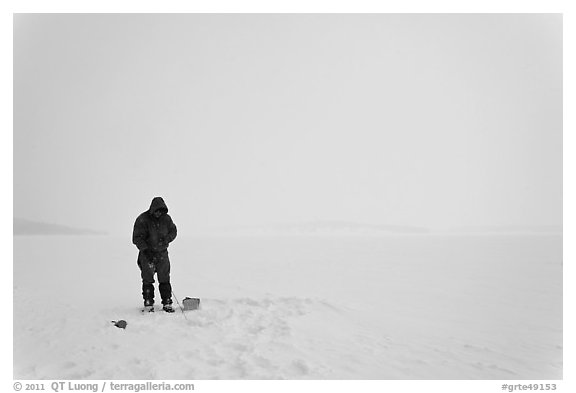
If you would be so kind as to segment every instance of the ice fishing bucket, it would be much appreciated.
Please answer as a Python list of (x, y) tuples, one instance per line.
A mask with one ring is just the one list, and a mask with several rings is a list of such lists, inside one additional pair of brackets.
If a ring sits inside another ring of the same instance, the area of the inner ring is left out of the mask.
[(197, 298), (193, 298), (187, 297), (183, 299), (183, 308), (185, 311), (188, 310), (195, 310), (199, 309), (200, 301), (201, 300)]

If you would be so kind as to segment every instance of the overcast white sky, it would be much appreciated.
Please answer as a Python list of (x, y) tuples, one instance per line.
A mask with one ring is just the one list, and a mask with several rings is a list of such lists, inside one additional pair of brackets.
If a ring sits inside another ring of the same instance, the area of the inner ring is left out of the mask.
[(270, 14), (129, 14), (43, 15), (21, 14), (14, 17), (14, 216), (119, 233), (130, 233), (134, 219), (157, 194), (164, 197), (181, 232), (211, 226), (328, 219), (438, 228), (465, 225), (560, 225), (562, 221), (562, 16), (553, 14), (495, 15), (342, 14), (338, 15)]

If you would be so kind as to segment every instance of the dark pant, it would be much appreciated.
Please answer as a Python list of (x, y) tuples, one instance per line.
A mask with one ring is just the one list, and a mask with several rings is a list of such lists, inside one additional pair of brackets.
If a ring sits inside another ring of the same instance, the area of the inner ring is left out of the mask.
[(138, 258), (138, 265), (141, 271), (142, 285), (142, 293), (144, 300), (154, 302), (154, 275), (157, 274), (160, 295), (162, 299), (162, 304), (172, 304), (171, 296), (172, 292), (170, 281), (170, 263), (168, 255), (168, 251), (164, 251), (157, 253), (147, 253), (140, 251)]

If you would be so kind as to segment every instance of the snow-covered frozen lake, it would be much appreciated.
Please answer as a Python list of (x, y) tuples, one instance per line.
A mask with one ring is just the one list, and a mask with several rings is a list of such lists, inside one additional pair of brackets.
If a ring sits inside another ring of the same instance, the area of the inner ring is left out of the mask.
[[(439, 379), (562, 379), (562, 237), (552, 235), (450, 236), (428, 235), (382, 236), (274, 236), (178, 237), (171, 247), (173, 289), (179, 300), (186, 296), (202, 298), (202, 309), (185, 313), (141, 315), (141, 283), (136, 261), (137, 251), (129, 237), (83, 236), (14, 236), (14, 379)], [(129, 323), (125, 330), (114, 327), (109, 321), (123, 319)]]

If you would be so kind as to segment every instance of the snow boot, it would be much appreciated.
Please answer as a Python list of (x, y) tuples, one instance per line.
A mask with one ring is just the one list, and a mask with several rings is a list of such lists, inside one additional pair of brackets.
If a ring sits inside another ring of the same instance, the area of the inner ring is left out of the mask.
[(150, 299), (146, 299), (144, 302), (144, 309), (141, 311), (146, 312), (154, 312), (154, 301)]
[(172, 298), (171, 300), (172, 291), (171, 284), (168, 282), (164, 282), (159, 284), (159, 289), (161, 296), (162, 300), (163, 308), (164, 311), (170, 313), (174, 312), (174, 310), (172, 306)]

